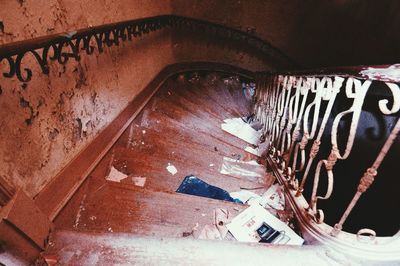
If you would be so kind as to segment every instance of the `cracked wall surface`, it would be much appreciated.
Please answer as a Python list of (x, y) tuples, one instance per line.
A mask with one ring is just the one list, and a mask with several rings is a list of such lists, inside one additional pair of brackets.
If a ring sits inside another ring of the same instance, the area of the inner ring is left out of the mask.
[[(111, 121), (115, 118), (134, 96), (166, 65), (172, 62), (169, 32), (163, 31), (146, 36), (129, 43), (123, 43), (118, 47), (106, 48), (103, 54), (84, 55), (79, 62), (70, 59), (64, 66), (50, 61), (50, 75), (42, 74), (33, 57), (25, 56), (23, 63), (32, 68), (33, 76), (30, 82), (22, 83), (14, 79), (1, 79), (0, 108), (0, 175), (17, 187), (22, 187), (30, 196), (34, 196), (86, 145)], [(147, 1), (145, 6), (135, 1), (52, 1), (3, 1), (0, 16), (3, 26), (0, 35), (0, 43), (13, 42), (49, 34), (72, 30), (139, 17), (155, 16), (169, 11), (169, 2)]]

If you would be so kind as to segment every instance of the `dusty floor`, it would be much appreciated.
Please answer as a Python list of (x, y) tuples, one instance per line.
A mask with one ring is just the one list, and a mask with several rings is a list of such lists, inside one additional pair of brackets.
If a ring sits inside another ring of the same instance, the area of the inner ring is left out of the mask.
[[(168, 237), (196, 236), (204, 225), (210, 223), (215, 208), (224, 208), (234, 214), (243, 209), (244, 205), (223, 201), (175, 193), (185, 176), (195, 175), (210, 184), (231, 192), (246, 188), (257, 188), (252, 191), (261, 193), (267, 189), (274, 180), (267, 174), (264, 180), (253, 180), (221, 174), (220, 171), (224, 156), (245, 161), (259, 158), (244, 151), (247, 143), (223, 131), (220, 126), (224, 119), (249, 115), (249, 103), (243, 95), (240, 82), (228, 81), (209, 75), (200, 78), (179, 76), (166, 82), (113, 147), (83, 185), (80, 190), (57, 218), (56, 223), (57, 230), (71, 230), (85, 232), (121, 232), (147, 236)], [(112, 167), (124, 174), (137, 177), (145, 177), (146, 181), (143, 187), (129, 183), (118, 183), (105, 180)], [(178, 170), (175, 174), (168, 171), (167, 166), (173, 166)]]

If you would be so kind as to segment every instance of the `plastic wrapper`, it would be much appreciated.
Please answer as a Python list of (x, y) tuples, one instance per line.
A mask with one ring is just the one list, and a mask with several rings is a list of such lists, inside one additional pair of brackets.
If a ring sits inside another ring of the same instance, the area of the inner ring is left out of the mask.
[(266, 171), (264, 166), (259, 164), (254, 160), (248, 161), (242, 161), (233, 159), (228, 157), (224, 157), (220, 173), (231, 176), (239, 178), (257, 182), (261, 184), (265, 184), (265, 171)]

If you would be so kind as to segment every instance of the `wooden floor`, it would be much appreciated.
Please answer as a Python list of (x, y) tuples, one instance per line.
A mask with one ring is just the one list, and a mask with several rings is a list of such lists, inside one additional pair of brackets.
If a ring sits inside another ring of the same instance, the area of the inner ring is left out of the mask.
[[(190, 82), (181, 76), (167, 81), (132, 123), (55, 220), (57, 230), (97, 233), (131, 233), (137, 236), (170, 237), (185, 237), (194, 238), (204, 225), (212, 223), (214, 208), (227, 208), (233, 216), (247, 206), (240, 204), (182, 194), (175, 192), (186, 175), (195, 175), (210, 184), (229, 191), (237, 191), (241, 188), (260, 188), (254, 192), (263, 192), (271, 185), (272, 179), (267, 177), (263, 183), (221, 174), (220, 169), (224, 156), (242, 160), (259, 159), (243, 150), (247, 143), (223, 131), (220, 126), (224, 119), (250, 115), (249, 102), (245, 99), (240, 83), (235, 82), (227, 84), (220, 76), (212, 82), (210, 77), (202, 76), (199, 81)], [(144, 187), (107, 181), (105, 179), (112, 166), (124, 174), (147, 177)], [(174, 176), (165, 169), (169, 165), (176, 166), (177, 172)]]

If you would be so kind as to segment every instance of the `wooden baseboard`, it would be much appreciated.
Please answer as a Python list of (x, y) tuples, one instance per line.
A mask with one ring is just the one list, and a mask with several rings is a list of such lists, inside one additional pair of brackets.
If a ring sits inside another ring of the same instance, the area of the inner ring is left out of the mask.
[(254, 79), (254, 73), (234, 66), (224, 64), (208, 62), (186, 62), (166, 66), (128, 105), (106, 128), (100, 132), (96, 138), (90, 143), (65, 167), (53, 178), (35, 198), (36, 205), (48, 216), (52, 222), (93, 170), (134, 119), (166, 80), (173, 75), (183, 72), (190, 71), (199, 71), (203, 70), (224, 72), (239, 75), (248, 79)]

